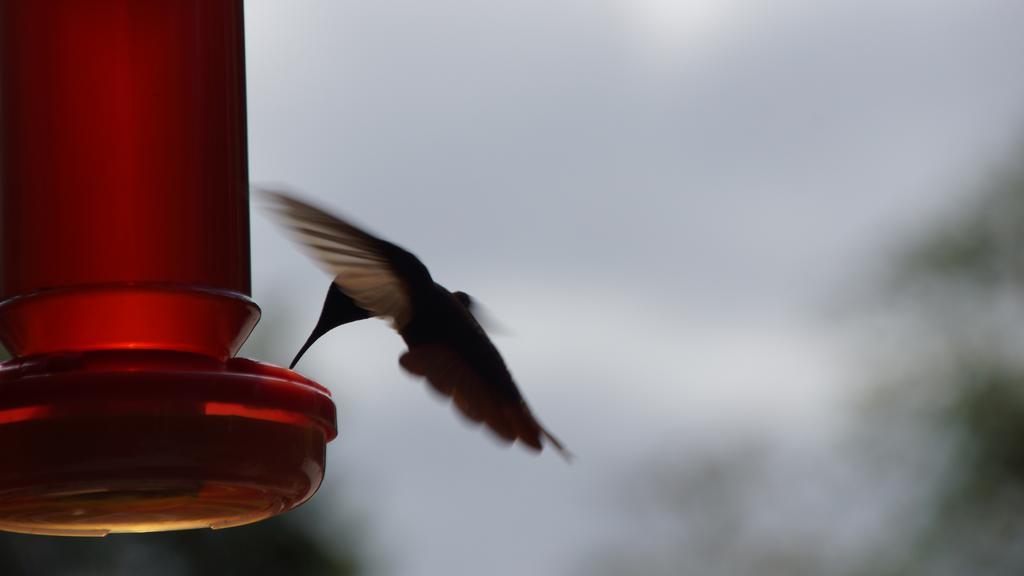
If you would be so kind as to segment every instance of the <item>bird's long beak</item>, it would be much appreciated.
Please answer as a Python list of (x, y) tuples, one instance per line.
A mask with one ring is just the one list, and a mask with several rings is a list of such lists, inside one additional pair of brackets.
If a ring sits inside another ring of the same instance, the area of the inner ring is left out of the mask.
[(334, 326), (326, 326), (322, 323), (318, 323), (308, 338), (299, 350), (294, 358), (289, 365), (289, 369), (293, 369), (299, 360), (315, 341), (328, 332)]
[(312, 332), (291, 363), (289, 369), (294, 368), (298, 361), (313, 343), (335, 327), (351, 322), (367, 318), (371, 315), (352, 301), (333, 281), (328, 290), (320, 317)]

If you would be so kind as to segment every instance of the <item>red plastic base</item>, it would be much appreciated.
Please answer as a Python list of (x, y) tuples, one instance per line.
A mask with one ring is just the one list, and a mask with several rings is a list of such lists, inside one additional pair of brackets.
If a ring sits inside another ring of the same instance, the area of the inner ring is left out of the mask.
[(139, 532), (206, 527), (221, 528), (254, 522), (295, 507), (314, 495), (324, 475), (325, 444), (336, 436), (335, 408), (327, 390), (289, 370), (240, 358), (222, 362), (187, 353), (121, 350), (66, 354), (13, 360), (0, 365), (0, 520), (0, 530), (57, 535), (100, 536), (112, 532)]

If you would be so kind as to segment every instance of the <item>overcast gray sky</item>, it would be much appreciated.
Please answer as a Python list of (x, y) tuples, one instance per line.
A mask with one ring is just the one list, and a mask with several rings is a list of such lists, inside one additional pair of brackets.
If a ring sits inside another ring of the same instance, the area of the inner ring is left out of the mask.
[[(580, 455), (573, 467), (548, 454), (536, 459), (520, 449), (501, 450), (481, 431), (473, 431), (396, 365), (403, 343), (380, 321), (340, 329), (314, 346), (299, 369), (331, 388), (339, 404), (340, 437), (330, 446), (327, 490), (339, 493), (369, 519), (370, 540), (397, 575), (570, 574), (602, 542), (621, 536), (609, 496), (638, 461), (682, 458), (702, 445), (731, 435), (762, 434), (787, 442), (826, 430), (839, 400), (857, 381), (842, 344), (818, 311), (849, 286), (859, 284), (886, 247), (961, 201), (965, 189), (1008, 155), (1024, 131), (1023, 2), (989, 0), (955, 1), (529, 0), (505, 3), (446, 0), (247, 0), (250, 178), (257, 183), (284, 183), (418, 254), (442, 284), (474, 294), (512, 334), (495, 340), (540, 419)], [(272, 338), (286, 347), (267, 360), (286, 363), (317, 317), (327, 278), (256, 210), (253, 216), (254, 293), (265, 314), (254, 338)]]

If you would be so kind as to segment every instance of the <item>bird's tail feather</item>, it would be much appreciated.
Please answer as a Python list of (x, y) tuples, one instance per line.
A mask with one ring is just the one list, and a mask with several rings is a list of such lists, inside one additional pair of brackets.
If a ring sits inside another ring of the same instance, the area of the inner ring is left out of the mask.
[(566, 449), (561, 441), (551, 434), (548, 430), (538, 423), (537, 426), (542, 435), (557, 451), (563, 459), (570, 463), (576, 458), (575, 454)]

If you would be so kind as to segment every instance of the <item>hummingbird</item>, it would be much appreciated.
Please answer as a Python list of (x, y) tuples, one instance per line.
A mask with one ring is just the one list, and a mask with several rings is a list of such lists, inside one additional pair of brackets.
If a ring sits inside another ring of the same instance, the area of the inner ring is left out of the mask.
[(474, 315), (475, 301), (466, 292), (451, 291), (434, 281), (426, 266), (412, 253), (357, 226), (350, 221), (329, 213), (281, 191), (262, 190), (270, 202), (270, 209), (320, 266), (333, 276), (318, 320), (312, 332), (291, 363), (292, 369), (313, 343), (337, 326), (372, 317), (387, 319), (409, 348), (399, 359), (400, 366), (412, 375), (423, 378), (434, 390), (451, 399), (460, 412), (471, 421), (484, 424), (501, 439), (508, 443), (519, 442), (538, 452), (548, 443), (567, 459), (572, 457), (560, 441), (538, 422), (516, 385), (502, 357)]

